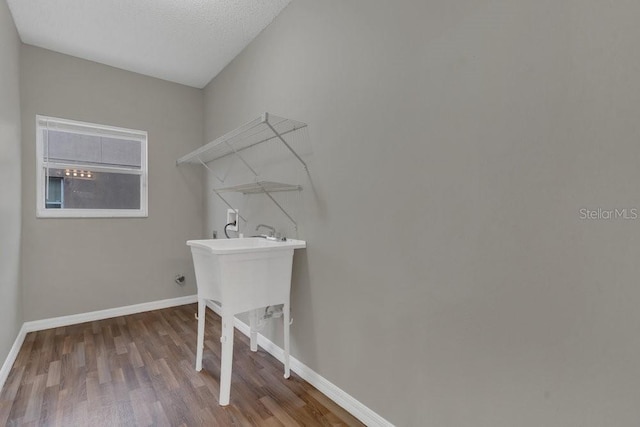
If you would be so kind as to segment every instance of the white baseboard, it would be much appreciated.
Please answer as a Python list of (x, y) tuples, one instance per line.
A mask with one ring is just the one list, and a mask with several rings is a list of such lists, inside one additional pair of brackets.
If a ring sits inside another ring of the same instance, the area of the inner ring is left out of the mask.
[(196, 295), (187, 296), (149, 302), (121, 307), (71, 315), (47, 319), (25, 322), (26, 332), (37, 331), (99, 320), (149, 311), (198, 302)]
[[(393, 425), (375, 412), (304, 364), (294, 357), (290, 355), (290, 369), (298, 375), (366, 425), (369, 426), (393, 427)], [(257, 339), (258, 345), (282, 363), (284, 359), (284, 353), (283, 349), (261, 334), (258, 334)], [(246, 336), (250, 336), (250, 327), (236, 317), (234, 321), (235, 328)], [(207, 306), (220, 316), (220, 306), (213, 302), (207, 300)]]
[(26, 336), (27, 332), (23, 324), (11, 348), (9, 353), (6, 358), (0, 370), (0, 389), (1, 391), (8, 377), (12, 367), (15, 361)]
[(8, 377), (10, 371), (16, 359), (27, 333), (37, 331), (104, 319), (182, 305), (198, 302), (196, 294), (188, 296), (155, 301), (127, 306), (84, 313), (47, 319), (24, 322), (15, 340), (13, 345), (0, 370), (0, 390), (2, 389)]

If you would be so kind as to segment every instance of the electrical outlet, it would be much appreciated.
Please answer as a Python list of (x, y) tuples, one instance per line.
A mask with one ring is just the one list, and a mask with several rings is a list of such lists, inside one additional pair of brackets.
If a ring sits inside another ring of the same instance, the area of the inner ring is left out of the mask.
[(227, 212), (227, 224), (236, 222), (235, 223), (235, 225), (228, 226), (226, 230), (235, 231), (239, 231), (239, 217), (238, 210), (228, 209)]

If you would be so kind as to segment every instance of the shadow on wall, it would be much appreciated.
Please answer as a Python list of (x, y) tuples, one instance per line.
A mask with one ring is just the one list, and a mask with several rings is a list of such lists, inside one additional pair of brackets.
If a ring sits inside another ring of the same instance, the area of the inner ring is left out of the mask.
[[(299, 335), (300, 331), (307, 330), (315, 330), (313, 323), (314, 316), (312, 300), (312, 290), (309, 269), (308, 250), (307, 248), (294, 251), (291, 294), (292, 308), (292, 317), (293, 321), (291, 334), (292, 340), (292, 348), (298, 348), (298, 342), (304, 342), (305, 364), (310, 367), (317, 367), (317, 348), (315, 336), (305, 336), (304, 339)], [(300, 324), (304, 322), (304, 326), (296, 327), (296, 318)], [(302, 348), (296, 352), (302, 354)], [(304, 315), (300, 312), (304, 309)]]

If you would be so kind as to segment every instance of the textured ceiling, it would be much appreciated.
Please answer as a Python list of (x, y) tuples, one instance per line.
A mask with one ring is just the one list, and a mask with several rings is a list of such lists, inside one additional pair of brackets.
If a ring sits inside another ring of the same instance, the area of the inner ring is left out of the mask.
[(291, 0), (28, 0), (7, 0), (21, 38), (24, 43), (147, 75), (199, 88), (203, 87), (214, 77), (275, 18)]

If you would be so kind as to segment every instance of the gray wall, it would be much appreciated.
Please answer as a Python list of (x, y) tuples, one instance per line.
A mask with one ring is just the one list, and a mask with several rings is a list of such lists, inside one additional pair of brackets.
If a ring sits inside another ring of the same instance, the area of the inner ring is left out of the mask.
[[(299, 214), (299, 236), (308, 240), (308, 249), (296, 257), (293, 309), (292, 354), (395, 424), (419, 426), (527, 427), (548, 426), (635, 426), (640, 418), (640, 287), (640, 220), (580, 220), (581, 208), (639, 208), (640, 156), (640, 51), (639, 2), (630, 1), (468, 1), (296, 0), (205, 89), (205, 136), (210, 140), (267, 110), (310, 123), (308, 149), (311, 179), (293, 170), (290, 177), (306, 186), (299, 199), (282, 200)], [(262, 221), (290, 229), (283, 217), (257, 199), (239, 202), (252, 219), (245, 232)], [(207, 229), (221, 229), (225, 219), (221, 202), (208, 200)], [(233, 167), (231, 180), (250, 179), (240, 164)], [(279, 173), (270, 164), (257, 164), (258, 170)]]
[(20, 282), (20, 244), (21, 218), (20, 111), (19, 84), (19, 50), (20, 42), (9, 11), (5, 1), (0, 0), (0, 180), (2, 187), (0, 202), (0, 365), (5, 359), (15, 339), (22, 322)]
[[(40, 319), (194, 294), (195, 284), (191, 259), (185, 241), (201, 235), (203, 219), (202, 183), (201, 172), (194, 168), (176, 168), (175, 159), (203, 144), (203, 91), (25, 45), (21, 50), (21, 71), (23, 183), (23, 234), (22, 269), (25, 320)], [(86, 219), (36, 219), (35, 146), (35, 114), (58, 117), (148, 131), (149, 187), (149, 218)], [(186, 273), (188, 284), (180, 288), (173, 281), (175, 273)]]

